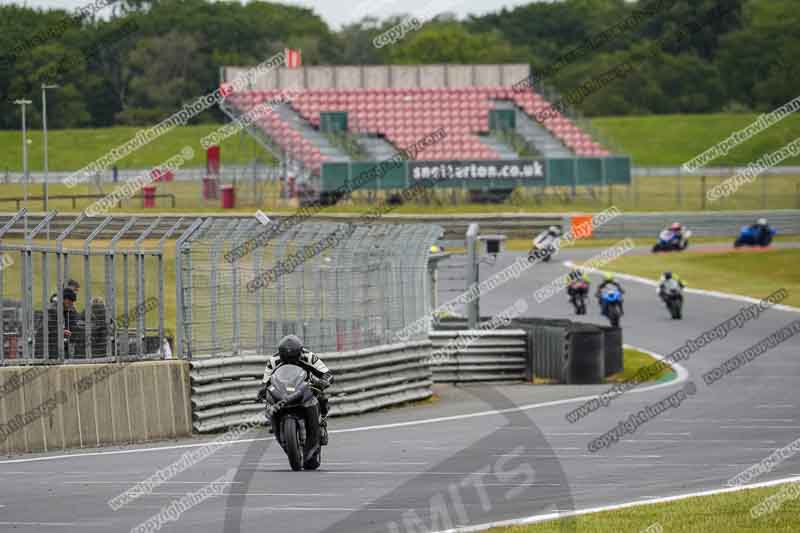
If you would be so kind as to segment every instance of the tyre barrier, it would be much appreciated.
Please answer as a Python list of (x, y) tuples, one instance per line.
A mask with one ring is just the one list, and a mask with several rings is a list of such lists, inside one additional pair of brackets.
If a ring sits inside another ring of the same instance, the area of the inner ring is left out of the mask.
[(592, 326), (574, 324), (570, 331), (570, 339), (569, 354), (566, 367), (566, 383), (572, 385), (599, 384), (603, 382), (605, 375), (604, 333), (602, 329)]
[(624, 355), (622, 329), (618, 327), (604, 326), (599, 326), (604, 333), (605, 375), (607, 376), (617, 373), (622, 372), (624, 368)]
[(433, 344), (431, 359), (433, 378), (435, 382), (454, 383), (476, 381), (484, 382), (495, 381), (520, 381), (528, 378), (528, 359), (527, 333), (523, 330), (495, 329), (497, 330), (468, 330), (436, 331), (430, 332), (429, 337)]
[[(331, 416), (358, 414), (384, 407), (427, 398), (432, 395), (432, 379), (430, 361), (432, 344), (428, 339), (345, 352), (318, 353), (335, 375), (335, 383), (325, 392), (329, 398)], [(264, 421), (264, 404), (255, 402), (268, 356), (251, 354), (244, 355), (191, 360), (191, 395), (194, 431), (201, 433), (210, 432), (243, 423), (255, 416), (261, 416)]]
[[(562, 383), (568, 382), (569, 365), (589, 365), (592, 369), (571, 368), (571, 372), (577, 372), (579, 376), (585, 374), (596, 375), (598, 371), (597, 367), (602, 366), (603, 378), (623, 370), (623, 342), (621, 329), (577, 322), (565, 319), (516, 318), (505, 328), (491, 330), (496, 333), (516, 330), (527, 337), (525, 358), (526, 364), (524, 379), (530, 381), (534, 376)], [(466, 319), (454, 317), (441, 319), (434, 325), (435, 329), (430, 335), (435, 345), (439, 345), (438, 336), (445, 334), (452, 338), (468, 334)], [(586, 336), (597, 335), (600, 340), (600, 355), (602, 362), (592, 359), (596, 354), (594, 344), (587, 344), (587, 349), (591, 351), (591, 356), (581, 353), (582, 348), (572, 346)], [(444, 373), (441, 364), (434, 364), (434, 381), (440, 381), (438, 375)], [(492, 317), (481, 317), (481, 324), (487, 325)], [(451, 364), (447, 369), (452, 376), (453, 369)], [(574, 375), (572, 379), (581, 379)], [(490, 330), (482, 330), (484, 334)]]

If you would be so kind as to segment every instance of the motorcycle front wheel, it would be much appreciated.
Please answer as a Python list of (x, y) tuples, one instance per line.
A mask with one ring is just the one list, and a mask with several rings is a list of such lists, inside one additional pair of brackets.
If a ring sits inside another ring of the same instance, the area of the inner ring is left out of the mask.
[(298, 471), (302, 469), (303, 465), (303, 450), (300, 442), (299, 429), (296, 419), (288, 415), (284, 420), (282, 434), (286, 444), (286, 452), (289, 459), (290, 465), (293, 471)]

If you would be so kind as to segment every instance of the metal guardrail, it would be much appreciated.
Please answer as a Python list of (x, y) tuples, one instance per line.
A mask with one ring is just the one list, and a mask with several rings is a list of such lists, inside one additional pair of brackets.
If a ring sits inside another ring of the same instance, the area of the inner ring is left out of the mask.
[[(431, 366), (435, 382), (453, 383), (475, 381), (485, 382), (494, 381), (517, 381), (529, 379), (528, 346), (527, 333), (523, 330), (497, 330), (476, 330), (434, 331), (429, 334), (433, 347)], [(448, 346), (454, 346), (459, 339), (471, 341), (464, 348), (448, 350)]]
[[(511, 238), (523, 238), (530, 239), (536, 233), (552, 225), (560, 226), (565, 223), (565, 218), (559, 214), (529, 215), (470, 215), (466, 216), (426, 215), (398, 215), (386, 214), (373, 223), (425, 223), (438, 225), (444, 227), (446, 239), (463, 240), (468, 225), (473, 222), (479, 222), (483, 232), (504, 234)], [(256, 220), (238, 213), (230, 215), (201, 213), (173, 215), (158, 213), (137, 213), (114, 213), (114, 221), (97, 235), (98, 239), (112, 238), (124, 224), (125, 220), (135, 215), (138, 219), (137, 223), (129, 229), (131, 233), (142, 231), (156, 218), (160, 218), (163, 224), (163, 228), (155, 228), (150, 234), (150, 238), (157, 239), (164, 235), (164, 228), (168, 228), (183, 219), (178, 236), (198, 218), (231, 220), (233, 218)], [(362, 214), (327, 214), (323, 212), (308, 220), (315, 222), (345, 222), (349, 219), (357, 220)], [(67, 213), (54, 216), (50, 223), (51, 232), (60, 231), (66, 228), (74, 219), (76, 215)], [(87, 226), (92, 220), (87, 218), (86, 227), (78, 228), (72, 234), (72, 238), (80, 238), (89, 234), (94, 229)], [(29, 225), (34, 226), (44, 218), (42, 214), (28, 212)], [(5, 237), (14, 239), (22, 236), (20, 228), (13, 228)], [(277, 221), (287, 218), (293, 214), (276, 214), (265, 212), (269, 217)], [(0, 213), (0, 225), (6, 223), (14, 215), (9, 213)]]
[[(724, 166), (704, 167), (694, 172), (686, 172), (681, 166), (634, 166), (631, 173), (635, 176), (670, 177), (683, 176), (705, 176), (728, 177), (747, 171), (749, 167), (735, 166)], [(800, 167), (796, 166), (775, 166), (763, 170), (760, 175), (800, 175)]]
[(771, 225), (777, 229), (780, 234), (800, 235), (800, 210), (777, 210), (769, 211), (718, 212), (646, 213), (625, 213), (605, 223), (594, 230), (594, 236), (600, 238), (647, 237), (657, 238), (658, 233), (674, 221), (678, 221), (691, 230), (694, 237), (736, 237), (742, 226), (751, 224), (761, 217), (766, 217)]
[[(379, 408), (427, 398), (432, 395), (432, 381), (430, 362), (431, 342), (426, 340), (374, 347), (360, 350), (319, 354), (335, 375), (335, 384), (326, 392), (330, 399), (331, 416), (359, 414)], [(242, 355), (191, 360), (191, 386), (194, 430), (201, 433), (213, 431), (241, 423), (255, 415), (263, 415), (264, 405), (255, 401), (268, 356), (258, 355)]]
[[(74, 195), (47, 195), (48, 200), (71, 200), (73, 209), (76, 209), (76, 200), (83, 199), (101, 199), (109, 196), (105, 194), (76, 194)], [(176, 207), (176, 199), (175, 194), (169, 193), (158, 193), (151, 196), (154, 198), (169, 198), (172, 209)], [(17, 211), (21, 208), (21, 204), (27, 200), (23, 197), (11, 197), (9, 198), (0, 198), (0, 202), (15, 202)], [(28, 196), (27, 201), (44, 201), (44, 196)], [(130, 198), (130, 200), (144, 200), (144, 195), (137, 195)], [(122, 200), (117, 203), (118, 208), (122, 208)]]
[[(800, 234), (800, 210), (770, 210), (764, 211), (712, 212), (626, 213), (594, 229), (594, 236), (600, 238), (645, 237), (656, 237), (659, 231), (672, 222), (679, 220), (690, 228), (696, 236), (733, 236), (738, 233), (740, 226), (754, 222), (757, 218), (765, 217), (783, 234)], [(377, 223), (433, 223), (445, 228), (444, 240), (463, 241), (469, 222), (479, 222), (482, 232), (504, 234), (509, 238), (521, 238), (528, 239), (552, 224), (569, 229), (569, 217), (558, 214), (522, 214), (451, 216), (421, 215), (389, 215), (381, 218)], [(175, 234), (179, 235), (198, 218), (213, 219), (249, 218), (240, 215), (200, 214), (168, 215), (136, 213), (138, 220), (130, 229), (131, 234), (143, 231), (156, 218), (161, 218), (161, 225), (150, 232), (150, 238), (159, 239), (175, 224), (181, 222)], [(131, 216), (121, 213), (114, 215), (114, 220), (98, 234), (97, 239), (112, 238)], [(75, 219), (74, 214), (58, 214), (50, 221), (51, 232), (61, 232)], [(341, 222), (360, 215), (332, 214), (323, 214), (313, 217), (314, 222)], [(88, 219), (82, 228), (78, 228), (71, 235), (75, 238), (84, 238), (92, 232)], [(28, 214), (29, 226), (34, 227), (44, 218), (42, 214)], [(18, 238), (22, 236), (21, 229), (15, 226), (6, 234), (6, 238)], [(0, 226), (9, 221), (13, 214), (0, 214)], [(291, 215), (275, 215), (267, 213), (272, 218), (278, 220)]]

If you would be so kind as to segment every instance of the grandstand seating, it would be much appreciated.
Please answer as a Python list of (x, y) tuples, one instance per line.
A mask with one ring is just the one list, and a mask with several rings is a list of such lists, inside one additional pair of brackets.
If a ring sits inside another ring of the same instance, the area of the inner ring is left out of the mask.
[[(510, 87), (488, 87), (436, 88), (334, 89), (307, 89), (294, 91), (291, 107), (304, 119), (314, 126), (319, 126), (321, 111), (344, 111), (348, 112), (349, 129), (357, 133), (381, 135), (398, 148), (406, 148), (441, 126), (448, 132), (446, 138), (432, 146), (422, 147), (415, 157), (420, 160), (445, 160), (498, 159), (498, 154), (479, 140), (478, 134), (489, 132), (489, 112), (493, 107), (493, 100), (512, 100), (521, 111), (536, 119), (538, 113), (543, 126), (578, 156), (608, 156), (608, 152), (568, 118), (552, 108), (551, 104), (531, 90), (516, 91)], [(316, 171), (325, 159), (314, 145), (274, 112), (256, 121), (276, 142), (306, 166)], [(280, 97), (280, 90), (236, 93), (228, 96), (229, 101), (243, 112), (265, 101)]]

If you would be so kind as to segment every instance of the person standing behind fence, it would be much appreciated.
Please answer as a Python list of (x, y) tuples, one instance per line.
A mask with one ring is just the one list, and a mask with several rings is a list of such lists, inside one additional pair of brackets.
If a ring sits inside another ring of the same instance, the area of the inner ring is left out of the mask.
[(65, 288), (62, 293), (62, 310), (64, 321), (64, 330), (60, 335), (58, 331), (58, 302), (56, 301), (51, 303), (47, 310), (48, 322), (48, 334), (49, 356), (52, 360), (58, 358), (58, 343), (63, 341), (65, 358), (70, 357), (70, 346), (77, 347), (81, 340), (84, 332), (79, 315), (75, 306), (75, 302), (77, 298), (75, 291), (69, 288)]

